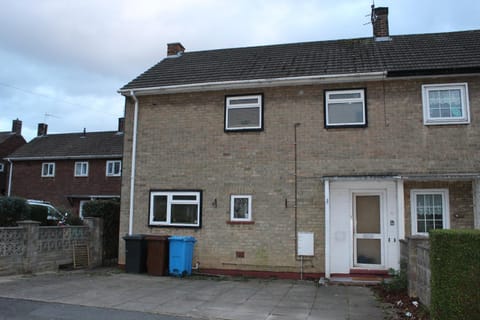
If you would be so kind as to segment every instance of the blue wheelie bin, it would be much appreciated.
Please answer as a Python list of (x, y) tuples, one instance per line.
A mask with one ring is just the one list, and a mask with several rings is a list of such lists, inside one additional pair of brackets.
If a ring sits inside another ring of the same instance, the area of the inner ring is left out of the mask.
[(181, 277), (187, 275), (191, 275), (192, 269), (193, 250), (196, 239), (190, 236), (172, 236), (168, 238), (169, 240), (169, 274), (175, 276)]

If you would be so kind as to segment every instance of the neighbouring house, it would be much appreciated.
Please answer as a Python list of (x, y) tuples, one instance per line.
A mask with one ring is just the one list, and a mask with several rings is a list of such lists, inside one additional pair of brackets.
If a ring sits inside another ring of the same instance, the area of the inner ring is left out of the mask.
[(48, 201), (59, 207), (65, 209), (69, 212), (82, 217), (82, 206), (87, 201), (97, 199), (119, 199), (121, 187), (124, 118), (120, 118), (118, 131), (94, 132), (71, 133), (57, 134), (47, 134), (47, 124), (43, 123), (38, 124), (38, 136), (6, 157), (12, 164), (12, 173), (11, 183), (8, 190), (8, 195)]
[[(362, 273), (385, 274), (389, 268), (400, 269), (399, 240), (411, 236), (426, 236), (432, 228), (479, 228), (480, 222), (480, 30), (408, 35), (389, 35), (388, 8), (372, 8), (373, 36), (364, 38), (189, 52), (179, 43), (169, 43), (167, 57), (119, 90), (126, 100), (125, 117), (124, 175), (121, 202), (121, 234), (149, 234), (190, 235), (196, 238), (194, 258), (202, 271), (235, 274), (273, 274), (283, 277), (341, 276)], [(120, 241), (119, 264), (125, 263), (124, 242)]]
[(9, 176), (9, 163), (4, 159), (7, 155), (11, 153), (26, 143), (26, 142), (21, 133), (22, 129), (22, 121), (18, 119), (12, 121), (12, 131), (0, 132), (0, 196), (5, 196), (7, 193), (7, 188)]

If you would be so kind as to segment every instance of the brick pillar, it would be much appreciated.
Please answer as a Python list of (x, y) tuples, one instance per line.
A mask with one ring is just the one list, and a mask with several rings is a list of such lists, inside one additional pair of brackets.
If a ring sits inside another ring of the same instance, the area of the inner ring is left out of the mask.
[(90, 267), (97, 267), (102, 266), (103, 262), (103, 219), (96, 217), (84, 217), (84, 223), (89, 229), (90, 234), (89, 243)]
[(36, 271), (38, 250), (39, 230), (40, 222), (29, 220), (24, 221), (18, 221), (17, 224), (25, 230), (25, 248), (23, 260), (23, 273), (32, 273)]

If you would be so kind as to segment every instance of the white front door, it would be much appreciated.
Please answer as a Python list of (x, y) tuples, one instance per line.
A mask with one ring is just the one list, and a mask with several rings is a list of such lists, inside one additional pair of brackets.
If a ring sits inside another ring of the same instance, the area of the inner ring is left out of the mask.
[(361, 194), (353, 193), (353, 246), (354, 250), (353, 255), (353, 267), (362, 268), (382, 268), (384, 265), (384, 247), (383, 208), (384, 198), (383, 193), (375, 193)]

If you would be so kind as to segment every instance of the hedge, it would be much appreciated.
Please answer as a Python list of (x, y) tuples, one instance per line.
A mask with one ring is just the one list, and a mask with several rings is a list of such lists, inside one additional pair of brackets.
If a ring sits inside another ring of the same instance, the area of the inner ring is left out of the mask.
[(10, 227), (17, 226), (17, 221), (28, 220), (30, 219), (30, 206), (27, 204), (25, 199), (16, 197), (0, 197), (0, 227)]
[(479, 319), (480, 313), (480, 230), (435, 230), (430, 233), (431, 248), (430, 253), (431, 275), (431, 314), (433, 319)]
[(120, 204), (118, 200), (93, 200), (84, 204), (83, 209), (83, 217), (99, 217), (103, 218), (103, 258), (104, 264), (115, 264), (118, 257), (119, 230), (120, 210)]

